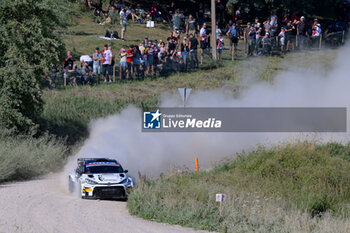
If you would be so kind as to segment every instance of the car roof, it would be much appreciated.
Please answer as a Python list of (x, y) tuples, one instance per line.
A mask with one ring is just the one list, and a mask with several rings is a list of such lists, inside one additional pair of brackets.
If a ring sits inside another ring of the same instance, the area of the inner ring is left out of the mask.
[(103, 158), (78, 158), (77, 161), (78, 163), (82, 163), (84, 164), (94, 162), (114, 162), (118, 163), (117, 160), (113, 159)]

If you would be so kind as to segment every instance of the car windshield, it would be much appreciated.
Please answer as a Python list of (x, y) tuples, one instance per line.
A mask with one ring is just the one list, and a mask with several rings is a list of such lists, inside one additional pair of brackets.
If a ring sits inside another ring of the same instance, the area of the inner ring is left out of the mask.
[(123, 173), (123, 170), (121, 166), (101, 165), (97, 166), (86, 166), (85, 173), (89, 174), (102, 173)]

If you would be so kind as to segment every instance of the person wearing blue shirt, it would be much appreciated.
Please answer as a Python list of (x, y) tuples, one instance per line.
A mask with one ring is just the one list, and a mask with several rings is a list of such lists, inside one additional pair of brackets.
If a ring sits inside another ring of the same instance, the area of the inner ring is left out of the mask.
[(266, 33), (262, 40), (263, 44), (263, 46), (266, 50), (267, 53), (270, 54), (272, 53), (271, 45), (270, 34), (268, 33)]
[(234, 51), (236, 55), (238, 43), (238, 32), (236, 28), (236, 24), (232, 24), (231, 28), (228, 30), (227, 35), (229, 37), (230, 41), (230, 51), (232, 55), (233, 51), (233, 47), (234, 47)]

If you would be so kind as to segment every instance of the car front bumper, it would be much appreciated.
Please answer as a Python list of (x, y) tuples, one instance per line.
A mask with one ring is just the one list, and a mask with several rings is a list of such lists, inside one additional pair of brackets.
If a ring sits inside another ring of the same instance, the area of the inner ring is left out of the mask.
[(97, 185), (83, 184), (81, 190), (81, 196), (84, 198), (112, 198), (110, 199), (119, 198), (127, 198), (127, 197), (130, 193), (132, 189), (132, 186), (126, 186), (121, 184), (109, 185)]

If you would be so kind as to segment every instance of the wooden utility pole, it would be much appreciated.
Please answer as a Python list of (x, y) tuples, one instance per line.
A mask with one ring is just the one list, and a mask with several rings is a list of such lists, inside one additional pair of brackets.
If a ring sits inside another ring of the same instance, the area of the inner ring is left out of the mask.
[(212, 34), (211, 39), (212, 55), (213, 60), (217, 60), (216, 43), (216, 0), (211, 0), (211, 16)]

